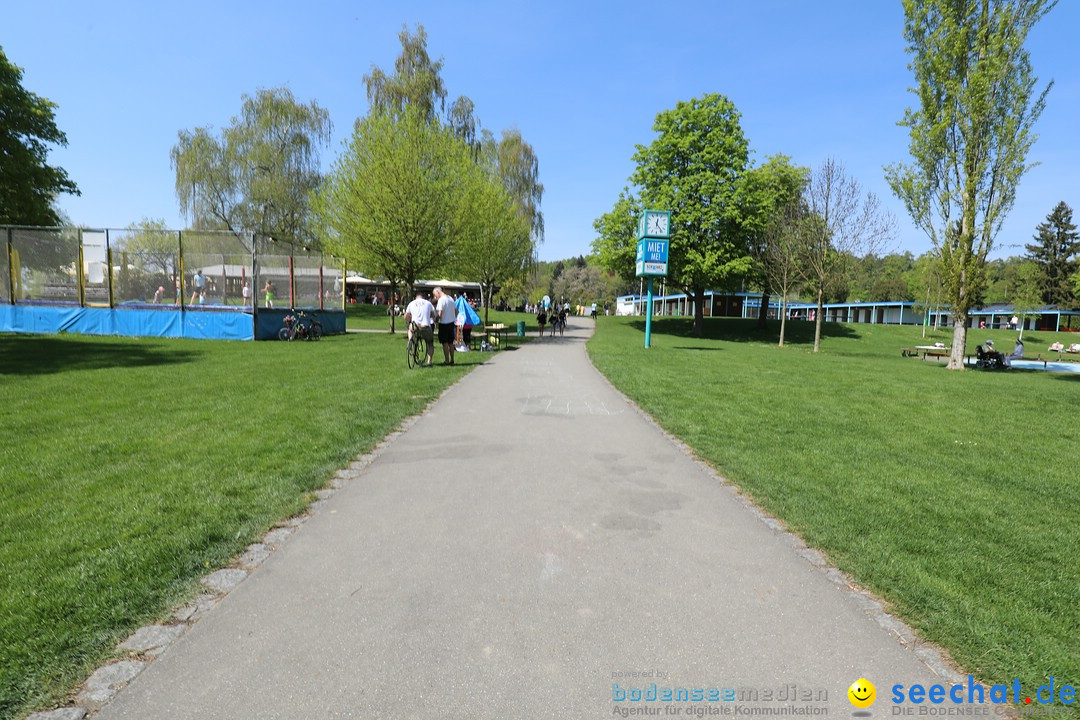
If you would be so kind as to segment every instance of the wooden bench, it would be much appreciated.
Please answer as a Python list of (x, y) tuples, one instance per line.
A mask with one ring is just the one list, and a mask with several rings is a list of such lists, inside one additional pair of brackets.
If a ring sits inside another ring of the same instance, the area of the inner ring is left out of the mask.
[(902, 357), (908, 357), (925, 359), (929, 357), (937, 359), (949, 357), (951, 351), (947, 348), (942, 348), (933, 350), (921, 348), (910, 347), (901, 349)]
[(471, 333), (470, 342), (470, 350), (479, 351), (483, 342), (487, 340), (487, 333), (482, 331), (478, 332), (474, 329)]

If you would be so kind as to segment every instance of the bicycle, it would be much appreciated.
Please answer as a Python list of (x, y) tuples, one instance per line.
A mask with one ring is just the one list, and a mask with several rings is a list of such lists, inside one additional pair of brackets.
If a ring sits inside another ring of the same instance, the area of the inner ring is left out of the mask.
[(407, 344), (407, 364), (410, 369), (422, 366), (425, 362), (428, 356), (428, 341), (421, 333), (419, 328), (415, 323), (411, 323), (409, 328), (411, 335)]
[(286, 315), (283, 320), (285, 326), (279, 330), (278, 337), (282, 341), (303, 340), (316, 341), (321, 339), (323, 326), (321, 322), (302, 311), (297, 311), (295, 315), (291, 314)]

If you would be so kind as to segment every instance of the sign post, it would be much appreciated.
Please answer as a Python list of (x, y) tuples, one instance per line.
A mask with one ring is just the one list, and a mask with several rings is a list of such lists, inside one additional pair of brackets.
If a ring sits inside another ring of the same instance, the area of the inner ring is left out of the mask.
[(636, 260), (636, 277), (648, 277), (645, 341), (644, 348), (651, 348), (651, 323), (653, 299), (653, 277), (666, 277), (668, 273), (668, 263), (670, 228), (670, 211), (662, 210), (645, 210), (639, 223), (638, 242)]

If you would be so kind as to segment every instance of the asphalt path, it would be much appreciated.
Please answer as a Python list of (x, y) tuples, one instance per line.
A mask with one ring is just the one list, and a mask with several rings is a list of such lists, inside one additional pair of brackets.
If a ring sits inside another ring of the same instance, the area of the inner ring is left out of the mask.
[(220, 603), (191, 628), (97, 715), (104, 720), (160, 718), (601, 718), (648, 711), (670, 718), (740, 713), (739, 708), (851, 717), (847, 688), (862, 676), (878, 686), (874, 716), (889, 715), (889, 686), (948, 681), (933, 664), (934, 653), (831, 571), (642, 415), (591, 366), (584, 348), (594, 322), (574, 318), (565, 337), (533, 341), (516, 350), (497, 352), (455, 385)]

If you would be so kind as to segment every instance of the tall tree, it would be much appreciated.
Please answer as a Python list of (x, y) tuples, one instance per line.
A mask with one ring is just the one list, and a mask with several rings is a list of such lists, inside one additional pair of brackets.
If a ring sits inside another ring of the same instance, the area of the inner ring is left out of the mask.
[(0, 224), (16, 224), (54, 226), (62, 224), (53, 204), (60, 192), (79, 195), (80, 191), (63, 168), (51, 166), (46, 162), (50, 144), (66, 147), (67, 137), (55, 125), (56, 104), (25, 89), (22, 85), (23, 69), (12, 64), (0, 47), (0, 191)]
[[(783, 347), (785, 343), (786, 323), (788, 302), (805, 280), (806, 274), (803, 267), (806, 247), (810, 245), (810, 236), (815, 230), (815, 218), (811, 216), (801, 196), (788, 200), (773, 216), (761, 237), (762, 269), (769, 287), (781, 295), (779, 347)], [(763, 296), (762, 309), (767, 308), (767, 296)]]
[(1032, 317), (1037, 318), (1041, 315), (1038, 311), (1043, 295), (1042, 290), (1043, 286), (1041, 269), (1035, 261), (1027, 260), (1020, 263), (1017, 272), (1017, 285), (1013, 302), (1014, 308), (1014, 313), (1020, 316), (1021, 321), (1019, 338), (1023, 338), (1023, 331), (1027, 318)]
[(1036, 244), (1026, 244), (1027, 257), (1037, 265), (1042, 300), (1048, 305), (1069, 308), (1073, 307), (1075, 300), (1071, 279), (1080, 267), (1076, 257), (1080, 250), (1080, 234), (1072, 220), (1072, 210), (1065, 202), (1059, 202), (1048, 216), (1046, 222), (1037, 225)]
[(446, 92), (441, 74), (443, 59), (432, 60), (427, 49), (427, 34), (422, 24), (417, 26), (415, 35), (409, 32), (408, 27), (404, 26), (399, 34), (402, 50), (396, 59), (393, 73), (389, 74), (373, 64), (370, 74), (363, 77), (370, 108), (379, 113), (402, 114), (409, 107), (428, 122), (436, 122), (445, 109)]
[[(750, 170), (744, 175), (740, 188), (741, 223), (746, 234), (754, 263), (754, 277), (762, 287), (761, 310), (758, 319), (758, 328), (765, 328), (767, 323), (769, 299), (774, 275), (768, 268), (768, 263), (774, 259), (783, 261), (783, 248), (769, 248), (770, 242), (784, 244), (791, 238), (782, 232), (780, 226), (790, 219), (793, 206), (798, 202), (809, 172), (808, 168), (792, 165), (788, 156), (778, 154), (767, 158), (767, 163)], [(774, 276), (780, 278), (787, 275), (786, 269)], [(771, 250), (780, 250), (779, 255)]]
[(409, 109), (400, 117), (376, 113), (363, 119), (317, 193), (314, 202), (320, 225), (326, 233), (325, 246), (336, 254), (355, 259), (364, 270), (384, 275), (394, 285), (402, 281), (412, 290), (417, 279), (443, 270), (455, 250), (464, 184), (461, 179), (482, 172), (470, 156), (467, 146), (441, 125), (433, 124), (419, 111)]
[(140, 222), (130, 224), (127, 229), (130, 233), (124, 240), (124, 250), (132, 256), (132, 260), (140, 267), (149, 269), (175, 282), (179, 273), (179, 241), (176, 232), (168, 230), (164, 219), (143, 218)]
[(612, 299), (608, 297), (608, 287), (604, 280), (602, 270), (597, 266), (587, 266), (583, 268), (572, 266), (565, 270), (553, 284), (553, 297), (560, 302), (565, 301), (569, 303), (585, 305)]
[(614, 273), (628, 283), (636, 283), (635, 277), (636, 239), (637, 227), (643, 208), (640, 202), (628, 188), (624, 188), (611, 211), (602, 215), (592, 223), (598, 236), (592, 241), (591, 247), (601, 266), (608, 271)]
[(328, 144), (331, 130), (329, 113), (313, 101), (307, 104), (298, 103), (289, 89), (258, 90), (255, 96), (244, 96), (242, 111), (218, 137), (207, 128), (179, 131), (179, 141), (170, 152), (175, 175), (175, 188), (182, 213), (190, 215), (193, 227), (199, 229), (252, 230), (293, 244), (310, 245), (315, 238), (309, 224), (309, 194), (320, 182), (319, 148)]
[(521, 134), (516, 128), (503, 131), (500, 140), (496, 143), (491, 133), (485, 131), (482, 142), (483, 154), (486, 164), (501, 181), (509, 194), (517, 204), (518, 210), (529, 223), (534, 245), (542, 244), (544, 236), (544, 222), (541, 205), (544, 188), (539, 179), (539, 161), (532, 146), (522, 138)]
[(671, 210), (668, 284), (682, 288), (694, 305), (693, 334), (700, 336), (703, 330), (703, 291), (716, 285), (729, 286), (750, 274), (753, 262), (740, 221), (739, 185), (748, 163), (749, 148), (739, 122), (740, 114), (730, 100), (720, 94), (710, 94), (677, 105), (657, 115), (653, 128), (659, 134), (649, 146), (638, 146), (634, 159), (637, 165), (631, 179), (639, 188), (644, 206)]
[(500, 182), (480, 169), (466, 167), (464, 176), (459, 179), (464, 188), (458, 207), (454, 233), (456, 240), (451, 265), (460, 276), (480, 283), (486, 324), (494, 288), (505, 280), (524, 277), (531, 264), (534, 253), (530, 226)]
[(895, 222), (891, 215), (882, 209), (878, 198), (871, 192), (864, 193), (859, 183), (847, 175), (843, 165), (830, 158), (811, 174), (804, 193), (804, 200), (809, 216), (810, 228), (804, 233), (805, 245), (802, 266), (805, 278), (815, 294), (816, 302), (814, 352), (819, 352), (825, 294), (829, 289), (845, 281), (854, 257), (869, 254), (876, 254), (895, 234)]
[(906, 39), (920, 104), (918, 110), (907, 110), (901, 124), (909, 128), (912, 165), (893, 165), (886, 169), (887, 179), (915, 222), (929, 236), (942, 259), (943, 281), (953, 321), (953, 341), (948, 368), (963, 370), (969, 314), (985, 284), (985, 261), (1004, 220), (1014, 202), (1017, 183), (1029, 167), (1025, 156), (1035, 140), (1034, 125), (1043, 110), (1049, 85), (1036, 96), (1036, 81), (1024, 43), (1029, 31), (1056, 4), (1056, 0), (904, 0)]

